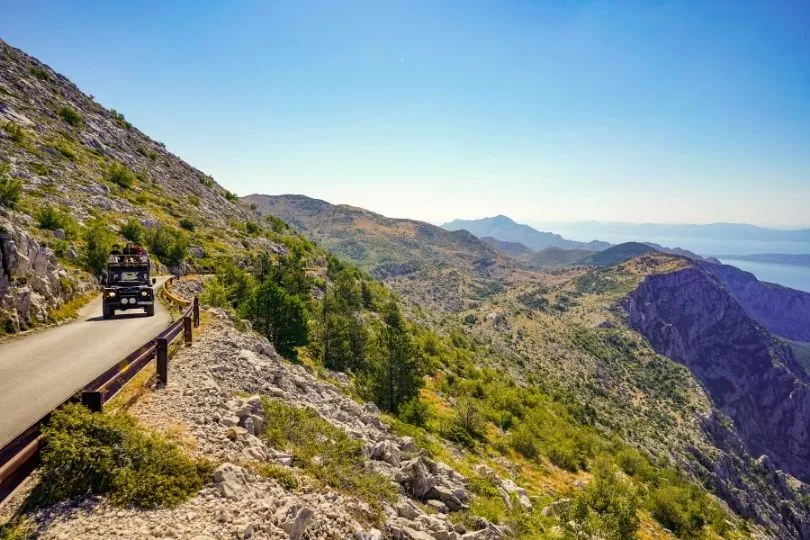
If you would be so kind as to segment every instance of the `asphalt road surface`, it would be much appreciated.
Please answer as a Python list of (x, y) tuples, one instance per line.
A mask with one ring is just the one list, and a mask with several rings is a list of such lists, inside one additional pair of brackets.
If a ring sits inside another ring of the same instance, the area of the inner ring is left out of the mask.
[[(0, 448), (84, 386), (156, 335), (171, 323), (171, 316), (163, 305), (156, 301), (154, 317), (145, 317), (140, 309), (118, 313), (115, 319), (102, 319), (102, 303), (100, 295), (81, 310), (76, 320), (70, 323), (17, 338), (0, 345)], [(167, 278), (158, 278), (155, 290), (163, 286)]]

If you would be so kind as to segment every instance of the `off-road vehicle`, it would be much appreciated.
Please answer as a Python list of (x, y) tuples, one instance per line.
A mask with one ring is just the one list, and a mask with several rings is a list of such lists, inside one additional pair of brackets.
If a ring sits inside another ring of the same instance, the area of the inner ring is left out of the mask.
[(108, 259), (106, 283), (103, 293), (103, 315), (104, 319), (112, 318), (117, 310), (143, 309), (147, 316), (153, 316), (155, 300), (153, 285), (156, 283), (156, 279), (150, 277), (150, 260), (148, 254), (111, 254)]

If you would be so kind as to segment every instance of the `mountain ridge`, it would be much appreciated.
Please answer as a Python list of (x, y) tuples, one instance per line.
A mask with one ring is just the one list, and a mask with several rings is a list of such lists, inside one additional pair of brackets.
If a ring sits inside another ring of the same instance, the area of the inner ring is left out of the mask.
[(610, 244), (596, 240), (589, 242), (579, 242), (565, 239), (559, 234), (539, 231), (528, 225), (518, 223), (503, 214), (494, 217), (471, 220), (456, 219), (440, 226), (445, 229), (450, 230), (466, 229), (478, 237), (487, 236), (493, 237), (503, 241), (518, 242), (535, 251), (539, 251), (548, 247), (556, 247), (572, 249), (584, 249), (595, 251), (607, 248)]

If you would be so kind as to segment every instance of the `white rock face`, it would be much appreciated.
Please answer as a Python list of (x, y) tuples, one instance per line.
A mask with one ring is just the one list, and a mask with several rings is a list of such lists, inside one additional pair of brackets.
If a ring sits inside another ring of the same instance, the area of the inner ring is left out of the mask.
[(76, 296), (91, 290), (96, 285), (92, 281), (71, 279), (68, 273), (60, 267), (53, 251), (49, 248), (41, 245), (18, 225), (0, 214), (0, 322), (9, 326), (9, 330), (17, 331), (24, 330), (33, 323), (46, 321), (49, 310), (59, 306)]

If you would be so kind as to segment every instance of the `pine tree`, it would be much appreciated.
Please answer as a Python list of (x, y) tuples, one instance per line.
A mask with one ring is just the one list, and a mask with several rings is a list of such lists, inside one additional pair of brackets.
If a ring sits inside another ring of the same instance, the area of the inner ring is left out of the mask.
[(380, 331), (378, 343), (378, 349), (369, 383), (371, 396), (377, 405), (383, 409), (394, 413), (398, 411), (399, 406), (417, 397), (423, 382), (423, 362), (412, 340), (396, 302), (392, 301), (386, 305), (383, 320), (384, 324)]
[(242, 307), (242, 314), (252, 321), (255, 329), (266, 336), (281, 353), (289, 355), (294, 353), (294, 347), (307, 344), (307, 319), (306, 312), (303, 302), (296, 296), (291, 295), (272, 281), (266, 281), (254, 289), (248, 300)]

